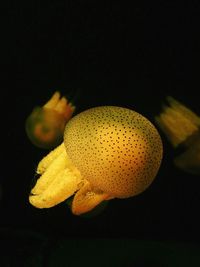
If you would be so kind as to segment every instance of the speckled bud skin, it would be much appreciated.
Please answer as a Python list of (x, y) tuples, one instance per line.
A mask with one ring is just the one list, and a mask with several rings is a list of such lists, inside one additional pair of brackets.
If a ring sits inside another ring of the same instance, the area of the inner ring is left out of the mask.
[(107, 193), (112, 196), (118, 198), (127, 198), (138, 194), (142, 192), (151, 184), (157, 173), (161, 163), (163, 151), (162, 142), (159, 133), (151, 122), (143, 116), (132, 110), (125, 108), (113, 106), (102, 106), (89, 109), (77, 115), (70, 120), (66, 126), (64, 134), (64, 142), (67, 153), (75, 166), (78, 168), (84, 178), (89, 181), (95, 190), (100, 190)]

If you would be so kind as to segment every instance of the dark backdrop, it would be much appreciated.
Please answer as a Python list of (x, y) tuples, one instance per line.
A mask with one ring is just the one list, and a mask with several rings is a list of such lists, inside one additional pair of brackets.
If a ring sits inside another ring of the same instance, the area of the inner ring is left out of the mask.
[(111, 200), (104, 212), (96, 217), (88, 219), (72, 215), (65, 203), (46, 210), (35, 209), (28, 202), (28, 196), (36, 165), (46, 152), (33, 146), (27, 138), (24, 128), (25, 120), (35, 106), (44, 104), (55, 90), (59, 90), (67, 96), (75, 97), (77, 113), (90, 107), (101, 105), (118, 105), (134, 109), (151, 120), (159, 113), (162, 103), (167, 95), (171, 95), (184, 103), (200, 115), (199, 99), (198, 95), (199, 87), (199, 2), (192, 1), (187, 5), (179, 5), (174, 1), (163, 1), (145, 7), (136, 3), (133, 7), (121, 2), (105, 3), (101, 1), (67, 1), (63, 3), (56, 1), (48, 3), (29, 1), (25, 4), (7, 4), (3, 18), (2, 45), (1, 98), (1, 123), (2, 143), (1, 176), (2, 196), (0, 201), (1, 227), (3, 232), (22, 231), (38, 232), (43, 234), (76, 238), (83, 237), (133, 238), (148, 240), (199, 242), (199, 212), (200, 196), (199, 192), (200, 178), (180, 172), (172, 165), (173, 151), (163, 135), (164, 155), (162, 165), (156, 179), (148, 190), (139, 196), (124, 200)]

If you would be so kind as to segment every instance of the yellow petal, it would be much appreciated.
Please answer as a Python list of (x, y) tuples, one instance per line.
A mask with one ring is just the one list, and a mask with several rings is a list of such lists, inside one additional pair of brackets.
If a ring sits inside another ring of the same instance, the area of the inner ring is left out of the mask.
[(39, 162), (36, 173), (41, 174), (45, 172), (45, 171), (56, 158), (64, 151), (65, 151), (64, 143), (63, 143), (57, 147), (53, 150)]
[(109, 195), (105, 193), (101, 192), (96, 192), (92, 190), (90, 185), (87, 181), (84, 186), (76, 193), (72, 203), (72, 210), (73, 214), (77, 215), (81, 215), (82, 214), (90, 211), (103, 201), (109, 199)]
[(50, 165), (44, 173), (37, 181), (37, 182), (35, 186), (31, 191), (32, 194), (41, 194), (44, 190), (48, 188), (48, 187), (55, 178), (58, 173), (62, 170), (64, 170), (67, 166), (67, 158), (66, 153), (64, 150)]
[(59, 101), (60, 97), (60, 92), (56, 91), (49, 100), (44, 106), (45, 108), (49, 108), (52, 109), (56, 106)]
[(60, 171), (56, 176), (50, 185), (40, 194), (36, 194), (30, 195), (29, 200), (32, 205), (38, 208), (49, 208), (54, 206), (60, 203), (65, 200), (76, 192), (79, 188), (82, 180), (81, 177), (74, 175), (75, 174), (68, 169), (67, 169)]

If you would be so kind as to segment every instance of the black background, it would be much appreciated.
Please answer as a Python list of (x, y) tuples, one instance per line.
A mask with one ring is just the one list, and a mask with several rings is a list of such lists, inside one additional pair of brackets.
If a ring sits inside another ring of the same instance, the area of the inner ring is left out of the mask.
[(60, 90), (62, 94), (74, 98), (78, 113), (90, 107), (101, 105), (118, 105), (133, 109), (147, 117), (150, 121), (154, 122), (154, 116), (160, 112), (162, 103), (167, 95), (171, 95), (182, 102), (200, 115), (199, 92), (199, 14), (200, 9), (198, 1), (189, 1), (189, 5), (172, 1), (161, 1), (157, 4), (142, 5), (135, 2), (135, 7), (122, 2), (84, 1), (53, 1), (48, 3), (29, 1), (25, 4), (8, 4), (3, 11), (2, 49), (1, 94), (1, 125), (2, 141), (1, 178), (2, 196), (0, 202), (1, 226), (3, 234), (15, 231), (32, 231), (54, 236), (97, 238), (97, 237), (116, 238), (131, 238), (145, 240), (154, 240), (199, 243), (199, 231), (200, 177), (189, 175), (175, 168), (172, 162), (174, 152), (161, 132), (164, 148), (164, 158), (157, 177), (149, 189), (139, 196), (124, 200), (111, 200), (104, 212), (96, 217), (88, 219), (72, 215), (66, 204), (63, 203), (51, 209), (43, 210), (36, 209), (29, 204), (28, 196), (37, 163), (46, 152), (33, 146), (27, 138), (24, 127), (26, 118), (35, 106), (44, 104), (55, 90)]

